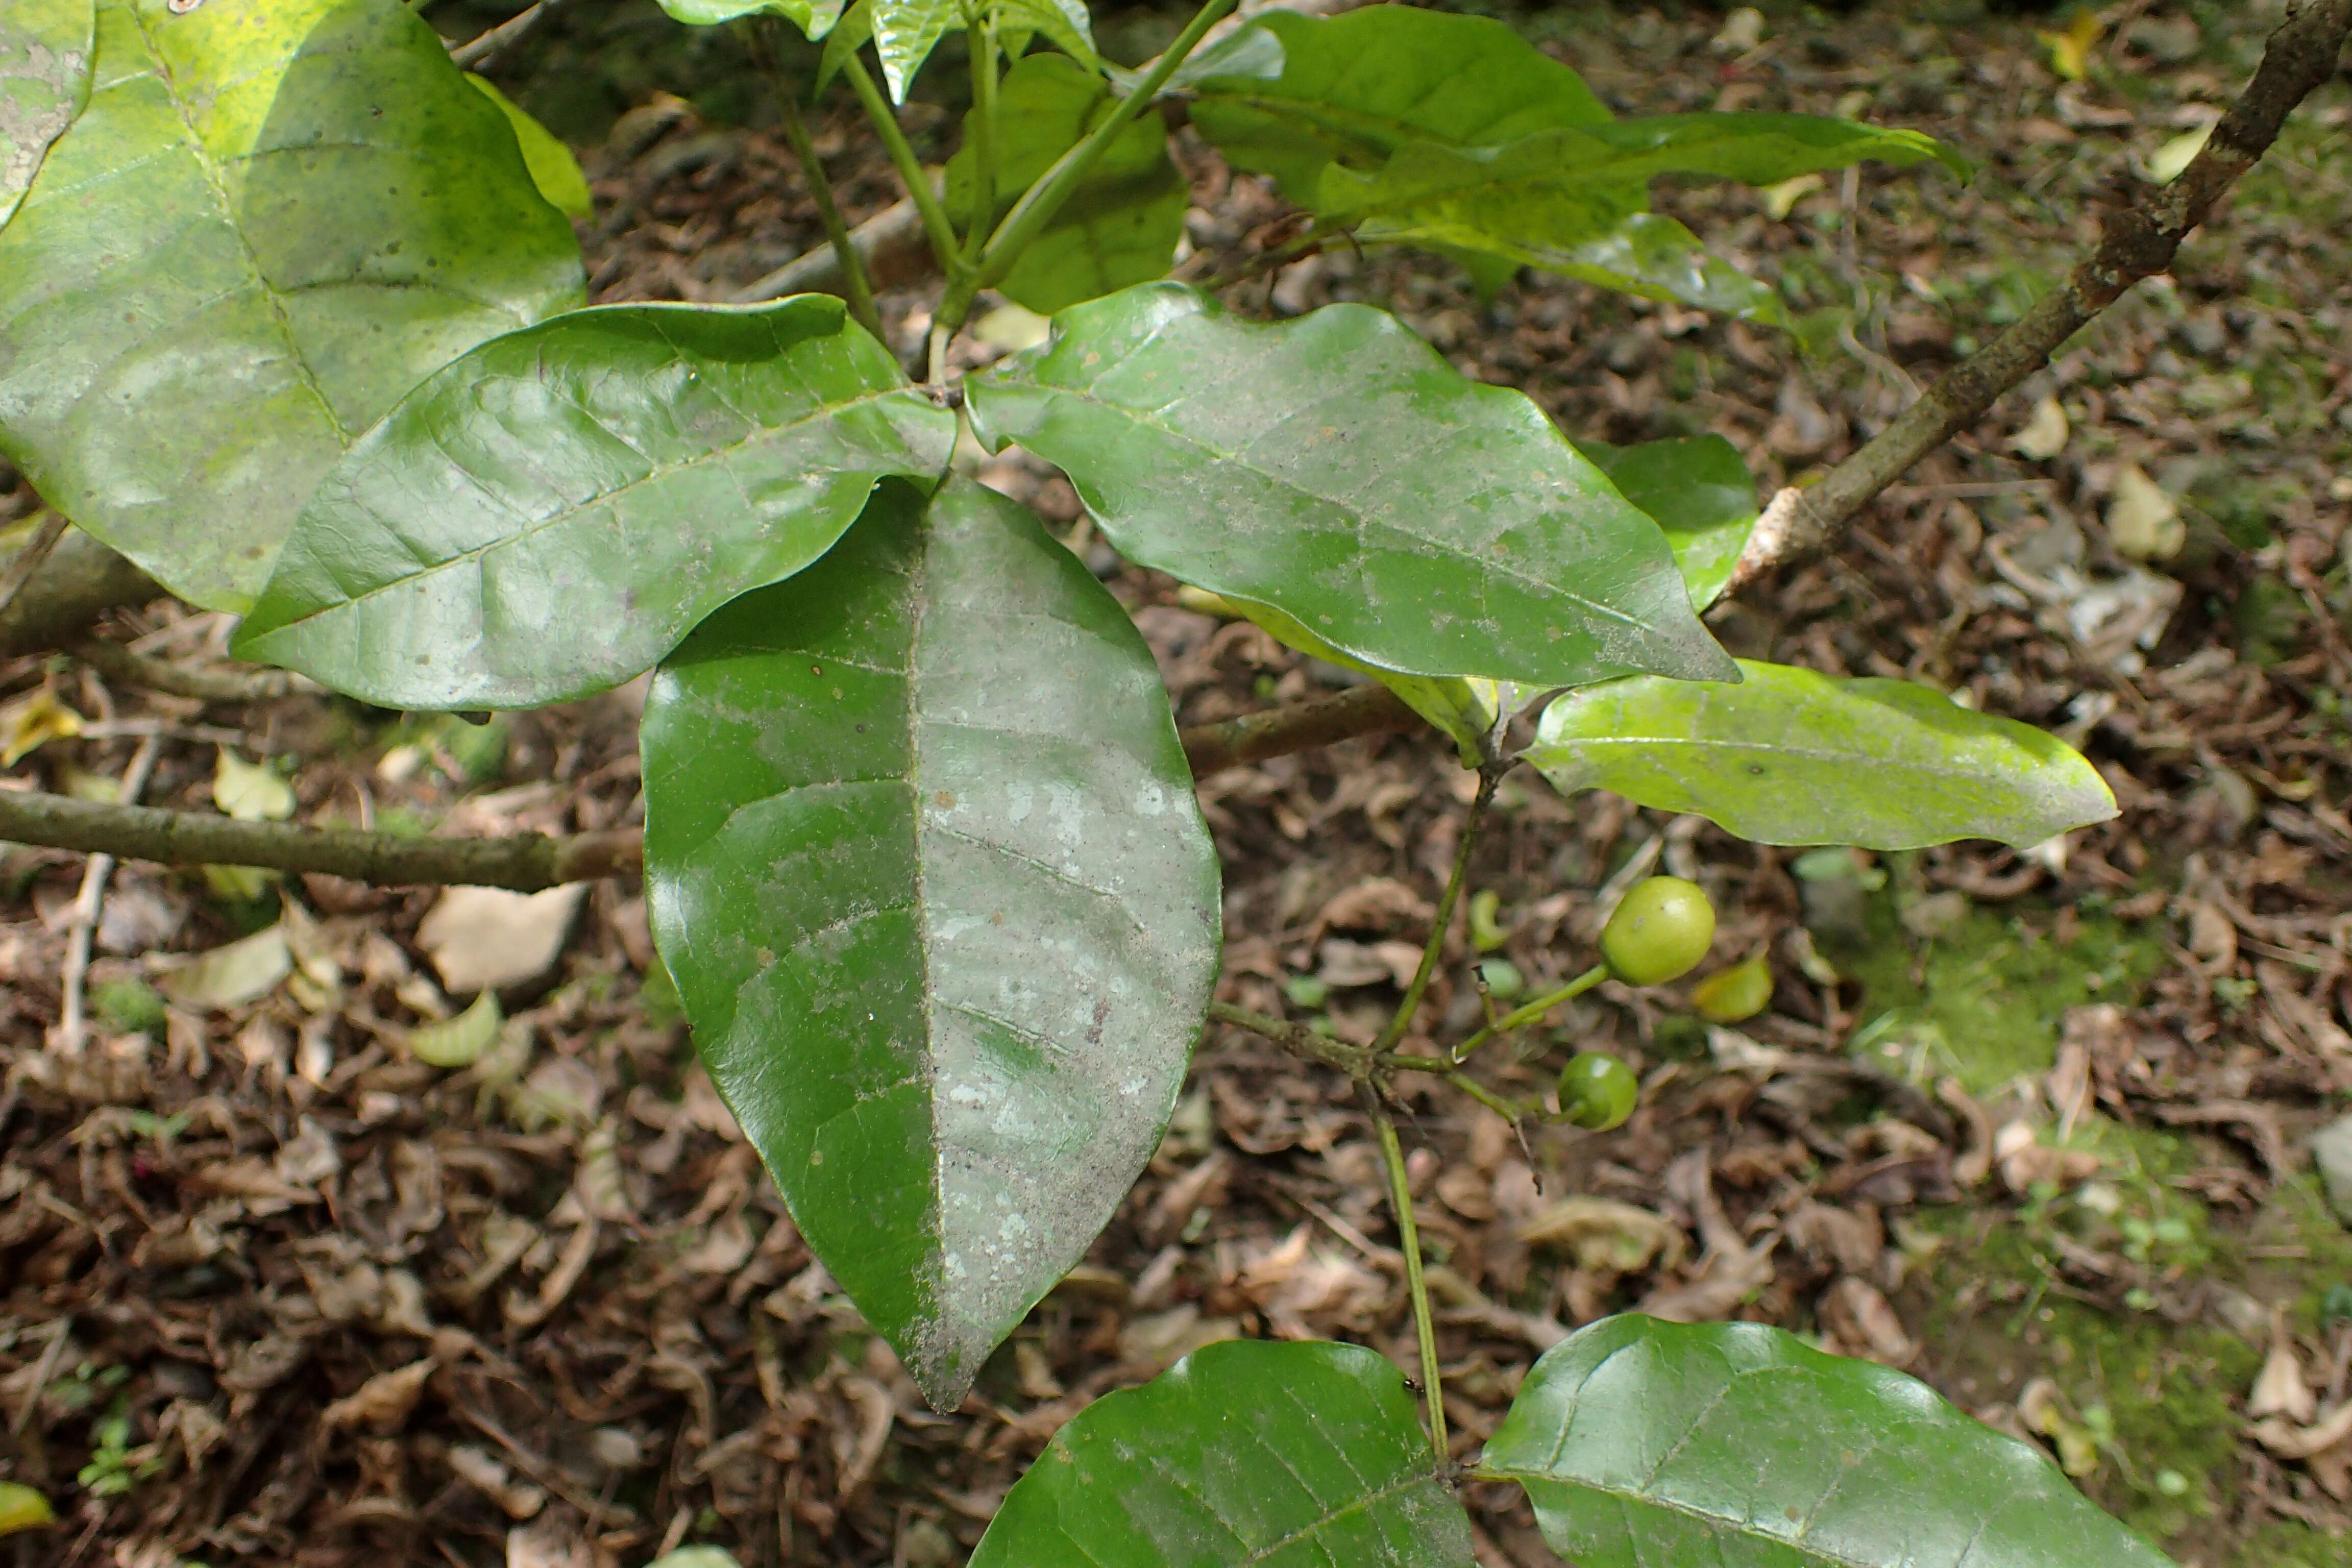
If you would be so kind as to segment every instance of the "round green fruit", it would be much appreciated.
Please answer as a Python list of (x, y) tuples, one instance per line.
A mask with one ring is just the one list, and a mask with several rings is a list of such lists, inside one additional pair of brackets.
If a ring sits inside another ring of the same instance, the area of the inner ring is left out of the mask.
[(1671, 981), (1688, 972), (1706, 956), (1714, 936), (1715, 914), (1703, 890), (1688, 880), (1664, 876), (1647, 879), (1628, 892), (1604, 927), (1600, 942), (1602, 956), (1614, 977), (1629, 984), (1645, 986)]
[(1582, 1052), (1572, 1058), (1562, 1070), (1558, 1089), (1561, 1112), (1573, 1125), (1605, 1131), (1623, 1124), (1635, 1106), (1638, 1086), (1630, 1069), (1615, 1057), (1599, 1052)]

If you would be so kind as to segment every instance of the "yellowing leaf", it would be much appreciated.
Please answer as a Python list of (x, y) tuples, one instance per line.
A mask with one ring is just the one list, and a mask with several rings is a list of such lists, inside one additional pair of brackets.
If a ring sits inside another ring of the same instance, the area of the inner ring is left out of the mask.
[(296, 803), (292, 788), (268, 767), (245, 762), (226, 746), (218, 751), (213, 796), (217, 808), (231, 817), (245, 821), (282, 821), (291, 816)]
[(1824, 188), (1826, 182), (1820, 174), (1805, 174), (1760, 188), (1759, 195), (1763, 197), (1768, 213), (1776, 221), (1785, 221), (1799, 200), (1807, 195)]
[(0, 766), (12, 765), (52, 740), (79, 735), (85, 721), (77, 711), (58, 701), (51, 691), (44, 687), (0, 709)]
[(14, 1482), (0, 1482), (0, 1537), (29, 1530), (46, 1527), (55, 1522), (54, 1513), (45, 1496), (32, 1488)]
[(266, 996), (293, 972), (293, 961), (282, 923), (171, 967), (156, 975), (156, 988), (169, 999), (190, 1008), (226, 1011)]
[(2083, 79), (2087, 75), (2089, 52), (2102, 36), (2103, 26), (2095, 12), (2084, 10), (2076, 13), (2068, 27), (2063, 32), (2041, 32), (2038, 37), (2050, 51), (2052, 68), (2061, 77), (2070, 81)]
[(1692, 1004), (1702, 1017), (1713, 1023), (1728, 1025), (1750, 1018), (1764, 1011), (1770, 1004), (1774, 984), (1767, 956), (1761, 951), (1742, 963), (1707, 977), (1693, 989)]
[(2158, 184), (2168, 184), (2179, 177), (2203, 149), (2212, 133), (2213, 123), (2168, 140), (2148, 157), (2147, 163), (2148, 175)]
[(2055, 458), (2064, 449), (2071, 437), (2071, 426), (2063, 406), (2055, 395), (2045, 395), (2036, 405), (2028, 422), (2009, 443), (2011, 450), (2032, 460), (2047, 460)]
[(2186, 542), (2186, 526), (2172, 498), (2136, 464), (2129, 464), (2117, 474), (2106, 517), (2111, 542), (2119, 552), (2135, 560), (2161, 561), (2176, 555)]
[(571, 150), (486, 79), (469, 72), (466, 79), (503, 112), (512, 129), (530, 178), (544, 200), (569, 217), (587, 222), (593, 217), (593, 197), (585, 176)]
[(465, 1011), (452, 1018), (420, 1026), (410, 1032), (407, 1044), (414, 1055), (429, 1065), (447, 1068), (467, 1067), (481, 1058), (497, 1040), (505, 1017), (494, 991), (485, 989)]

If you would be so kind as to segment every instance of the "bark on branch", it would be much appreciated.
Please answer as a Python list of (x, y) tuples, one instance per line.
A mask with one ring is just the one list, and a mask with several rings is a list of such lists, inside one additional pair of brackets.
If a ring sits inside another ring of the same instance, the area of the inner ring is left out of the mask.
[[(561, 837), (534, 833), (491, 838), (416, 838), (373, 831), (239, 820), (218, 815), (96, 803), (44, 792), (0, 790), (0, 840), (173, 865), (243, 865), (291, 872), (314, 871), (383, 886), (462, 884), (534, 891), (569, 882), (636, 872), (643, 864), (642, 831), (621, 829)], [(1328, 698), (1183, 731), (1181, 738), (1197, 776), (1348, 738), (1415, 728), (1423, 721), (1383, 687), (1365, 687)]]
[[(2169, 268), (2181, 243), (2274, 141), (2288, 112), (2333, 75), (2352, 24), (2352, 0), (2304, 0), (2272, 36), (2255, 76), (2183, 174), (2105, 219), (2101, 242), (2062, 285), (1983, 350), (1956, 366), (1904, 415), (1809, 490), (1782, 490), (1759, 521), (1735, 579), (1735, 589), (1783, 563), (1821, 549), (1875, 495), (2048, 361), (2049, 355), (2138, 281)], [(327, 873), (376, 884), (467, 883), (527, 890), (637, 869), (642, 860), (642, 837), (632, 829), (559, 838), (535, 834), (492, 839), (421, 839), (86, 802), (41, 793), (0, 791), (0, 839), (173, 864), (230, 864)], [(1182, 739), (1196, 776), (1355, 737), (1416, 729), (1422, 721), (1383, 687), (1371, 687), (1187, 731)], [(145, 578), (88, 536), (70, 531), (16, 603), (0, 613), (0, 652), (62, 643), (99, 610), (133, 596)], [(821, 251), (759, 285), (814, 288), (828, 255)], [(902, 222), (894, 208), (851, 237), (898, 239)], [(41, 574), (58, 584), (41, 594)]]
[(1953, 368), (1882, 432), (1810, 489), (1780, 490), (1753, 532), (1728, 590), (1738, 592), (1769, 569), (1824, 549), (1866, 504), (1925, 456), (1980, 418), (1999, 398), (2049, 362), (2050, 355), (2139, 281), (2169, 269), (2183, 241), (2273, 142), (2287, 114), (2334, 74), (2352, 24), (2352, 0), (2305, 0), (2271, 36), (2257, 72), (2185, 171), (2168, 185), (2143, 187), (2138, 202), (2106, 216), (2100, 242), (2064, 281), (1987, 346)]

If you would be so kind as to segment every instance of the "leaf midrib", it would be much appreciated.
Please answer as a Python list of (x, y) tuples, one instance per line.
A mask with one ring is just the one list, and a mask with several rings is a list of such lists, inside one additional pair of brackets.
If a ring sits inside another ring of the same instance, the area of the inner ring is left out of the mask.
[[(1372, 521), (1349, 504), (1269, 471), (1190, 433), (1179, 430), (1131, 406), (1108, 401), (1089, 386), (1083, 388), (1041, 382), (1031, 383), (1043, 391), (1073, 396), (1093, 406), (1117, 414), (1192, 448), (1264, 479), (1269, 484), (1327, 507), (1350, 521), (1360, 547), (1367, 544), (1361, 531)], [(1591, 600), (1567, 588), (1508, 568), (1507, 564), (1484, 561), (1444, 542), (1426, 537), (1399, 524), (1383, 523), (1405, 540), (1429, 546), (1449, 558), (1471, 562), (1496, 575), (1538, 591), (1542, 596), (1557, 596), (1642, 633), (1659, 636), (1661, 628), (1637, 616)], [(1166, 328), (1157, 328), (1134, 352), (1139, 353), (1159, 342)], [(1402, 673), (1444, 678), (1460, 672), (1398, 670)], [(1376, 656), (1336, 643), (1335, 647), (1377, 663)]]
[[(814, 423), (910, 389), (895, 385), (834, 404), (821, 405), (803, 416), (785, 424), (768, 426), (744, 416), (753, 430), (741, 439), (667, 466), (655, 465), (648, 473), (506, 535), (448, 556), (424, 568), (342, 596), (265, 629), (256, 642), (289, 631), (317, 618), (354, 607), (372, 598), (476, 562), (498, 551), (523, 545), (543, 532), (569, 523), (593, 508), (604, 506), (638, 489), (741, 451), (768, 437), (787, 435)], [(510, 500), (487, 485), (469, 468), (453, 463), (485, 496), (513, 510)], [(567, 398), (605, 434), (635, 453), (638, 448), (582, 405)], [(371, 521), (381, 524), (382, 519), (371, 510)]]
[(1539, 743), (1538, 750), (1553, 746), (1570, 752), (1607, 751), (1615, 748), (1632, 748), (1646, 752), (1671, 749), (1770, 756), (1822, 763), (1866, 763), (1875, 767), (1921, 773), (1933, 777), (1982, 779), (1980, 771), (1958, 766), (1940, 767), (1931, 763), (1878, 756), (1864, 752), (1842, 752), (1760, 742), (1719, 742), (1676, 736), (1647, 736), (1618, 731), (1603, 736), (1564, 738)]
[[(269, 281), (243, 225), (237, 222), (223, 174), (195, 127), (181, 90), (136, 0), (126, 0), (126, 6), (150, 61), (152, 71), (184, 132), (185, 144), (225, 226), (235, 237), (238, 249), (267, 305), (305, 389), (316, 399), (341, 447), (348, 449), (354, 437), (324, 391), (286, 311), (282, 298)], [(299, 48), (289, 63), (301, 55)]]

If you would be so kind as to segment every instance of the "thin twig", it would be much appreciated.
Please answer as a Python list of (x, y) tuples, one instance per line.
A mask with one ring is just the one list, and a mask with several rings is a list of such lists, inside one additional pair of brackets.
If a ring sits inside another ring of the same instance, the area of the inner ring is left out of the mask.
[(1922, 458), (1980, 418), (2000, 396), (2048, 363), (2052, 354), (2138, 282), (2169, 269), (2184, 239), (2272, 145), (2287, 113), (2334, 74), (2352, 22), (2352, 0), (2310, 0), (2273, 31), (2254, 77), (2185, 171), (2168, 185), (2147, 188), (2138, 203), (2108, 214), (2099, 244), (2062, 283), (1988, 345), (1950, 370), (1882, 432), (1808, 489), (1786, 489), (1775, 496), (1751, 534), (1729, 589), (1735, 593), (1771, 569), (1825, 548), (1864, 506)]
[(1370, 1048), (1376, 1053), (1388, 1053), (1412, 1026), (1439, 960), (1454, 911), (1463, 889), (1478, 829), (1498, 783), (1502, 770), (1492, 766), (1480, 769), (1477, 791), (1466, 813), (1451, 873), (1433, 916), (1432, 931), (1423, 949), (1417, 970), (1396, 1011)]
[[(85, 987), (93, 938), (100, 921), (105, 889), (117, 860), (110, 854), (99, 853), (89, 856), (82, 882), (69, 916), (67, 951), (61, 975), (62, 1004), (58, 1027), (49, 1042), (49, 1048), (66, 1056), (79, 1056), (86, 1039)], [(152, 736), (141, 742), (119, 784), (119, 798), (124, 805), (134, 805), (145, 788), (160, 750), (160, 739)]]
[(1207, 1010), (1210, 1019), (1254, 1032), (1306, 1059), (1316, 1061), (1358, 1079), (1366, 1075), (1374, 1064), (1372, 1054), (1360, 1047), (1318, 1034), (1304, 1026), (1213, 1000)]
[(1394, 1123), (1377, 1089), (1368, 1083), (1359, 1087), (1377, 1130), (1389, 1178), (1390, 1194), (1397, 1223), (1418, 1342), (1428, 1418), (1429, 1436), (1437, 1463), (1441, 1468), (1452, 1464), (1443, 1404), (1441, 1373), (1407, 1171)]
[(0, 615), (5, 615), (35, 572), (47, 560), (70, 525), (63, 514), (53, 510), (46, 512), (33, 533), (0, 574)]
[(468, 71), (493, 59), (499, 54), (533, 31), (556, 7), (561, 0), (541, 0), (505, 22), (448, 50), (453, 63)]
[(320, 690), (312, 682), (290, 672), (274, 669), (214, 670), (189, 668), (172, 662), (138, 654), (120, 644), (91, 637), (71, 644), (67, 650), (110, 680), (165, 694), (210, 702), (250, 702)]
[(1538, 996), (1486, 1026), (1454, 1047), (1448, 1060), (1457, 1064), (1492, 1037), (1507, 1034), (1539, 1018), (1552, 1008), (1569, 1001), (1609, 977), (1608, 965), (1600, 963), (1553, 991)]

